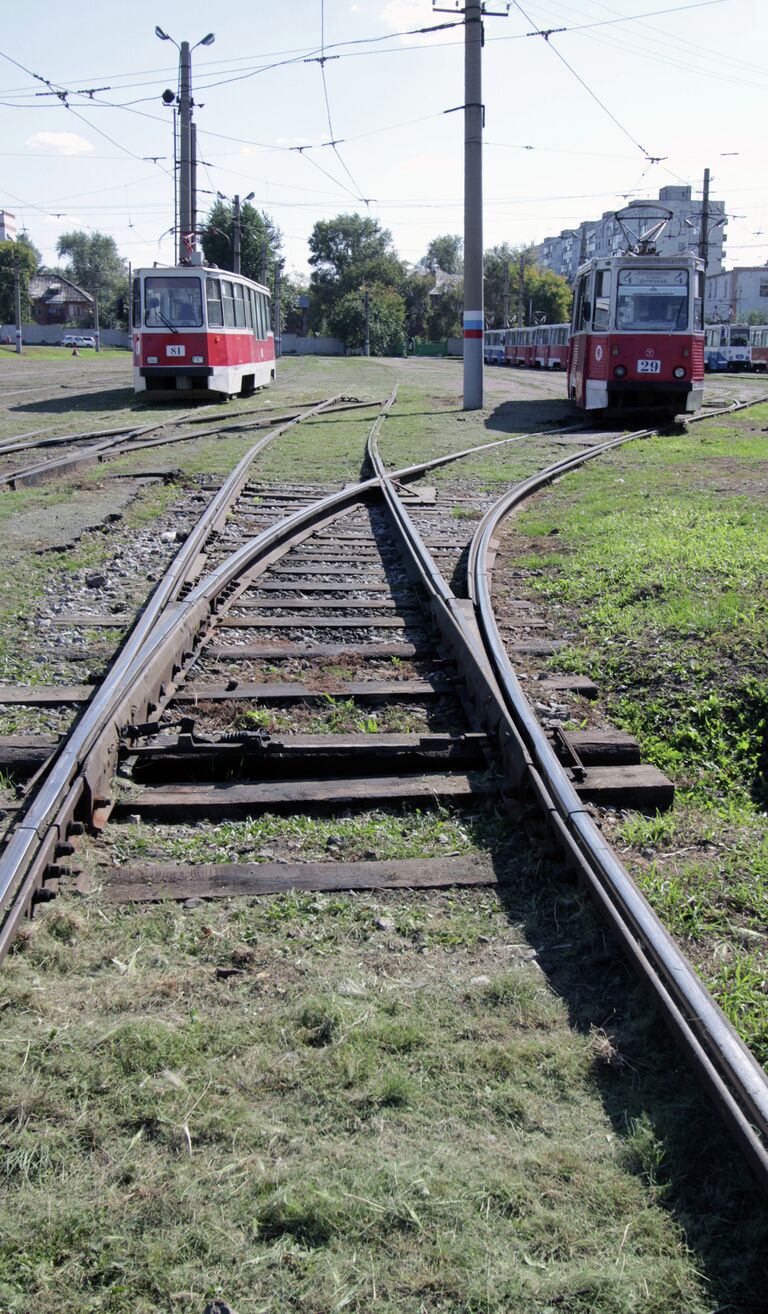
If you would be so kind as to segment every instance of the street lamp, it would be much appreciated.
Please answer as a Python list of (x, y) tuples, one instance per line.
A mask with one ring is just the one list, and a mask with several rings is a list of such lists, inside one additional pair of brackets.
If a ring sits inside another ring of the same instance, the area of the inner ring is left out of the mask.
[[(237, 194), (231, 199), (218, 190), (216, 195), (219, 200), (231, 203), (233, 208), (233, 271), (236, 275), (241, 273), (241, 200)], [(254, 199), (255, 194), (252, 190), (243, 200), (244, 204)]]
[[(194, 169), (192, 135), (191, 52), (199, 46), (210, 46), (216, 39), (211, 31), (192, 46), (186, 41), (178, 43), (157, 24), (154, 31), (159, 40), (172, 42), (179, 51), (179, 90), (177, 99), (179, 108), (179, 210), (178, 251), (178, 262), (189, 261), (195, 244), (194, 223), (195, 206), (193, 173)], [(162, 95), (165, 104), (173, 103), (167, 92)]]

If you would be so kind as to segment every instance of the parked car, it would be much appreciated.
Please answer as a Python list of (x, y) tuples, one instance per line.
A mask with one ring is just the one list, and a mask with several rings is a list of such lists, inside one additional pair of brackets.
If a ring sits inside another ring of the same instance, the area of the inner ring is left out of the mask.
[(59, 341), (59, 345), (63, 347), (80, 348), (95, 348), (95, 340), (94, 336), (84, 335), (67, 334)]

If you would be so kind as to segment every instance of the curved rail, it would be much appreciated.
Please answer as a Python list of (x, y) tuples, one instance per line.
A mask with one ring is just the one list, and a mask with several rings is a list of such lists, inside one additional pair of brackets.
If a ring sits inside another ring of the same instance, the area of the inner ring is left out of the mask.
[[(109, 672), (51, 761), (45, 778), (15, 825), (0, 858), (0, 914), (7, 914), (0, 930), (0, 960), (7, 951), (20, 920), (40, 886), (57, 847), (66, 838), (69, 825), (87, 789), (83, 769), (87, 758), (91, 757), (91, 778), (103, 782), (114, 751), (104, 751), (103, 770), (93, 770), (107, 727), (112, 727), (134, 689), (143, 687), (142, 674), (146, 665), (144, 651), (166, 611), (173, 605), (192, 574), (196, 562), (208, 537), (222, 526), (231, 505), (246, 484), (253, 461), (271, 441), (302, 420), (320, 414), (339, 399), (334, 397), (262, 437), (243, 457), (204, 512), (164, 574)], [(203, 612), (191, 622), (187, 608), (182, 616), (173, 618), (176, 625), (186, 622), (185, 631), (189, 636), (202, 620)], [(105, 795), (90, 787), (92, 806)], [(252, 542), (260, 545), (264, 534)], [(240, 560), (245, 549), (234, 555)]]
[[(57, 846), (65, 841), (78, 808), (92, 814), (107, 800), (120, 719), (132, 717), (143, 701), (145, 709), (154, 707), (183, 665), (181, 653), (190, 649), (220, 597), (224, 598), (243, 570), (251, 569), (293, 535), (318, 527), (312, 516), (334, 516), (378, 487), (377, 479), (360, 482), (298, 512), (260, 534), (226, 560), (181, 605), (177, 602), (209, 535), (222, 527), (230, 506), (245, 486), (252, 463), (268, 443), (301, 421), (334, 409), (343, 399), (335, 395), (263, 436), (246, 454), (218, 492), (164, 574), (105, 679), (46, 766), (44, 779), (12, 830), (0, 857), (0, 938), (1, 961), (56, 855)], [(483, 450), (537, 435), (515, 435), (395, 471), (393, 479), (414, 479), (428, 470)], [(385, 404), (377, 428), (395, 400), (396, 388)], [(487, 691), (482, 687), (478, 696), (487, 702)]]
[(557, 758), (516, 677), (495, 620), (490, 593), (490, 544), (502, 520), (532, 493), (564, 473), (630, 439), (624, 436), (556, 463), (513, 488), (489, 510), (478, 525), (470, 550), (468, 573), (470, 594), (484, 643), (510, 713), (530, 758), (525, 777), (568, 853), (613, 926), (623, 946), (644, 977), (671, 1026), (685, 1048), (764, 1185), (768, 1185), (768, 1079), (651, 908), (630, 875), (598, 830)]

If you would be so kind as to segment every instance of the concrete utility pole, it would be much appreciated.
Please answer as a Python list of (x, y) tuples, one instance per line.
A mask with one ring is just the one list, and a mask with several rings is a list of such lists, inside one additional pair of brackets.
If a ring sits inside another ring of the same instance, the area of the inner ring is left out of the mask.
[(95, 349), (96, 353), (100, 353), (100, 336), (99, 317), (98, 294), (94, 294), (94, 327)]
[(127, 319), (128, 333), (132, 337), (134, 325), (133, 322), (133, 287), (132, 264), (128, 261), (128, 287), (127, 310)]
[(370, 335), (369, 312), (369, 293), (367, 285), (364, 290), (364, 346), (363, 353), (365, 357), (370, 357)]
[(179, 216), (178, 253), (179, 263), (188, 262), (189, 253), (184, 241), (192, 231), (191, 115), (192, 111), (191, 86), (191, 50), (189, 41), (182, 41), (180, 45), (179, 122)]
[(504, 266), (503, 297), (503, 327), (509, 327), (510, 304), (510, 270), (509, 261), (505, 261)]
[(524, 256), (521, 252), (519, 259), (518, 284), (518, 326), (525, 327), (524, 302), (524, 274), (525, 270), (524, 263)]
[(284, 262), (280, 259), (275, 262), (274, 285), (274, 333), (275, 355), (276, 359), (280, 358), (282, 354), (281, 309), (281, 277)]
[(190, 231), (192, 235), (192, 244), (194, 249), (196, 244), (197, 224), (197, 150), (196, 125), (192, 121), (190, 134), (191, 148), (190, 173), (191, 218)]
[(15, 324), (15, 353), (21, 355), (23, 351), (22, 340), (21, 309), (21, 291), (20, 258), (17, 252), (14, 257), (14, 302)]
[(700, 257), (704, 263), (704, 279), (706, 288), (706, 280), (709, 250), (709, 220), (710, 168), (705, 168), (704, 172), (699, 251)]
[(482, 99), (482, 59), (483, 29), (481, 0), (465, 0), (465, 93), (464, 116), (465, 138), (464, 173), (464, 263), (463, 360), (463, 406), (465, 410), (481, 409), (483, 404), (483, 338), (484, 316), (483, 287), (483, 226), (482, 149), (483, 108)]
[(236, 275), (241, 273), (241, 221), (240, 198), (236, 193), (233, 199), (233, 271)]

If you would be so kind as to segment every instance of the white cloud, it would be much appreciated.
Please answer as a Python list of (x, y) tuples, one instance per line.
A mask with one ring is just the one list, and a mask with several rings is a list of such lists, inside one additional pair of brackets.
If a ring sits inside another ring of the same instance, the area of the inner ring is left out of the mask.
[(39, 132), (26, 139), (25, 145), (33, 150), (50, 151), (66, 156), (72, 156), (85, 154), (94, 150), (92, 143), (75, 133), (63, 132)]

